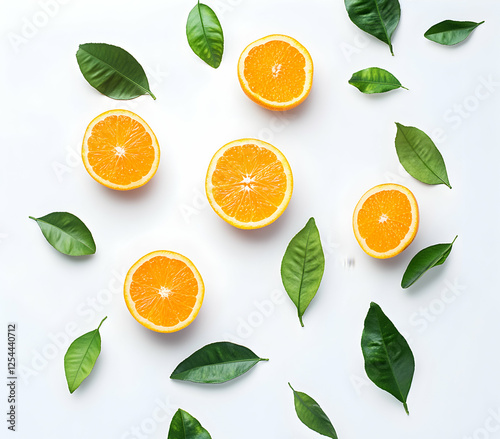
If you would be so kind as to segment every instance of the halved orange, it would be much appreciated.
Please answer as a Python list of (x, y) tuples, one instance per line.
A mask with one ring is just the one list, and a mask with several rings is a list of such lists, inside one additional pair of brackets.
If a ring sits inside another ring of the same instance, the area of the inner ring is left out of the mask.
[(186, 257), (175, 252), (160, 250), (148, 254), (141, 258), (130, 268), (125, 279), (124, 294), (126, 304), (133, 317), (144, 326), (154, 331), (167, 333), (178, 331), (188, 326), (196, 317), (201, 307), (204, 296), (204, 285), (200, 274), (192, 262)]
[(206, 191), (209, 202), (216, 213), (229, 224), (242, 229), (255, 229), (269, 225), (279, 217), (287, 207), (292, 195), (293, 185), (293, 179), (291, 169), (285, 156), (275, 147), (268, 143), (255, 139), (242, 139), (228, 143), (217, 151), (210, 163), (206, 179)]
[(412, 242), (417, 233), (419, 222), (419, 214), (417, 202), (412, 192), (404, 186), (396, 184), (382, 184), (371, 189), (362, 196), (354, 211), (353, 220), (353, 227), (355, 236), (362, 249), (370, 256), (381, 259), (389, 258), (398, 255)]
[(238, 64), (238, 76), (241, 87), (247, 96), (256, 103), (270, 110), (283, 111), (296, 107), (306, 99), (312, 87), (313, 75), (313, 64), (311, 56), (305, 47), (293, 38), (283, 35), (270, 35), (254, 42), (247, 46), (240, 56)]
[(109, 188), (119, 190), (129, 190), (137, 188), (147, 183), (157, 171), (159, 165), (160, 151), (156, 137), (151, 129), (144, 120), (134, 113), (126, 110), (119, 109), (105, 112), (92, 120), (85, 132), (82, 149), (82, 157), (85, 168), (94, 180)]

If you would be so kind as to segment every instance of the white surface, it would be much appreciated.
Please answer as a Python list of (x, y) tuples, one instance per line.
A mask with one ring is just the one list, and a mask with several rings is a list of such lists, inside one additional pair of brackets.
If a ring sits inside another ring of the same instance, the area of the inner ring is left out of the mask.
[[(215, 71), (193, 55), (185, 39), (185, 21), (194, 1), (69, 0), (17, 50), (9, 41), (9, 33), (21, 34), (25, 20), (42, 19), (40, 1), (2, 2), (0, 52), (2, 85), (0, 187), (3, 210), (0, 226), (2, 329), (8, 321), (18, 322), (19, 383), (18, 438), (166, 438), (172, 412), (180, 406), (198, 418), (215, 438), (318, 438), (297, 419), (288, 383), (316, 398), (332, 421), (341, 439), (487, 438), (500, 436), (499, 389), (497, 250), (498, 246), (498, 107), (500, 98), (499, 1), (402, 1), (402, 19), (394, 37), (395, 57), (390, 56), (388, 47), (357, 29), (349, 20), (341, 0), (206, 0), (218, 13), (227, 39), (222, 65)], [(224, 223), (206, 203), (203, 180), (210, 159), (219, 146), (247, 135), (269, 141), (285, 153), (294, 171), (295, 189), (289, 208), (275, 224), (258, 231), (239, 231)], [(120, 276), (142, 255), (157, 249), (175, 250), (194, 260), (206, 283), (206, 298), (198, 318), (190, 327), (174, 335), (156, 334), (140, 326), (128, 313), (122, 296)], [(159, 139), (163, 154), (157, 175), (144, 188), (123, 194), (101, 187), (85, 172), (78, 153), (87, 122), (105, 110), (122, 107), (136, 112), (148, 122)], [(291, 34), (309, 49), (315, 64), (314, 88), (304, 105), (283, 115), (265, 111), (246, 98), (239, 86), (236, 74), (237, 57), (248, 43), (271, 33)], [(404, 184), (414, 191), (421, 209), (421, 226), (413, 245), (398, 258), (377, 262), (363, 253), (351, 233), (351, 215), (356, 202), (368, 188), (388, 180)], [(411, 416), (406, 416), (401, 404), (366, 379), (360, 345), (363, 322), (371, 300), (378, 302), (409, 341), (416, 359), (416, 371), (408, 402)], [(126, 48), (146, 68), (157, 102), (146, 96), (127, 102), (112, 101), (92, 89), (81, 76), (74, 56), (79, 43), (106, 42)], [(300, 328), (294, 307), (282, 290), (279, 267), (287, 243), (312, 215), (316, 218), (324, 242), (327, 264), (321, 288), (304, 316), (305, 328)], [(168, 376), (178, 363), (202, 345), (231, 337), (271, 360), (229, 384), (211, 387), (171, 381)], [(394, 148), (395, 122), (419, 127), (434, 138), (445, 159), (453, 188), (424, 186), (401, 170)], [(52, 250), (29, 215), (40, 216), (53, 211), (69, 211), (80, 217), (92, 230), (99, 251), (92, 258), (72, 259)], [(106, 314), (108, 319), (101, 328), (103, 351), (90, 377), (70, 396), (64, 378), (63, 357), (71, 339), (95, 328)], [(448, 262), (405, 292), (399, 286), (402, 274), (412, 256), (423, 247), (452, 239), (459, 236)], [(388, 69), (409, 88), (379, 96), (365, 96), (346, 83), (353, 72), (373, 65)], [(444, 19), (487, 20), (464, 45), (448, 49), (425, 40), (422, 35), (430, 26)], [(281, 301), (269, 315), (259, 320), (255, 303), (269, 300), (275, 290), (283, 292)], [(489, 77), (497, 83), (483, 100), (470, 98)], [(455, 105), (474, 105), (478, 106), (462, 117), (450, 119)], [(241, 322), (250, 320), (257, 326), (245, 332)], [(449, 285), (459, 285), (458, 294), (450, 294)], [(1, 407), (5, 407), (6, 391), (0, 392)], [(9, 437), (3, 420), (0, 437)]]

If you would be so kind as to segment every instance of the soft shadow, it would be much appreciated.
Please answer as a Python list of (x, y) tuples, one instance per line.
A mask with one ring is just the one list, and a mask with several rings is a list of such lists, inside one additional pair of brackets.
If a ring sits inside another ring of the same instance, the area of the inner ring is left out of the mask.
[(271, 224), (263, 228), (250, 230), (239, 229), (227, 223), (224, 224), (228, 234), (231, 234), (235, 239), (239, 239), (243, 241), (260, 243), (268, 241), (278, 233), (279, 229), (286, 228), (286, 224), (291, 216), (288, 211), (288, 207), (281, 216)]
[[(179, 331), (172, 333), (161, 333), (153, 331), (141, 325), (139, 329), (144, 337), (148, 339), (148, 341), (164, 348), (165, 346), (173, 348), (184, 345), (190, 340), (202, 339), (202, 328), (207, 326), (202, 325), (204, 320), (203, 313), (200, 313), (192, 323), (187, 327)], [(200, 349), (203, 346), (199, 346)]]
[(123, 191), (111, 189), (106, 187), (102, 185), (99, 185), (100, 194), (104, 197), (126, 202), (130, 202), (132, 203), (139, 199), (144, 199), (151, 195), (157, 188), (159, 184), (159, 180), (154, 177), (143, 186), (136, 189)]
[(436, 289), (442, 289), (443, 283), (445, 279), (446, 265), (442, 266), (439, 266), (432, 268), (428, 271), (411, 286), (404, 290), (406, 294), (413, 295), (423, 294), (426, 292), (434, 295), (436, 293)]

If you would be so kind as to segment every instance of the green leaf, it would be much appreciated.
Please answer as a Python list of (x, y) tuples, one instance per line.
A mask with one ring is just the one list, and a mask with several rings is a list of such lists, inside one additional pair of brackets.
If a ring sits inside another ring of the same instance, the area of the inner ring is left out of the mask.
[(425, 38), (440, 44), (449, 46), (458, 44), (468, 38), (471, 33), (480, 25), (484, 23), (484, 21), (479, 23), (468, 21), (459, 21), (445, 20), (429, 28), (424, 34)]
[(268, 360), (259, 357), (246, 347), (228, 342), (217, 342), (205, 346), (195, 352), (179, 364), (169, 378), (173, 379), (201, 383), (219, 384), (231, 380), (245, 373), (259, 362)]
[(186, 28), (187, 39), (190, 46), (194, 53), (209, 65), (214, 68), (218, 68), (221, 62), (224, 48), (224, 40), (222, 28), (218, 19), (214, 11), (209, 7), (198, 2), (197, 5), (192, 9), (188, 17)]
[(171, 422), (167, 439), (211, 439), (211, 437), (207, 430), (202, 426), (198, 420), (182, 409), (179, 409), (174, 415)]
[(408, 90), (406, 87), (402, 86), (398, 79), (388, 71), (377, 67), (372, 67), (354, 73), (348, 83), (358, 88), (362, 92), (368, 94), (387, 92), (399, 88), (403, 88)]
[(397, 123), (397, 132), (395, 144), (399, 160), (402, 165), (409, 174), (421, 182), (432, 185), (445, 184), (451, 189), (443, 157), (433, 142), (428, 135), (419, 129), (414, 127), (407, 127)]
[(416, 282), (420, 277), (430, 269), (436, 266), (441, 265), (445, 262), (451, 252), (454, 243), (458, 236), (450, 243), (433, 245), (422, 250), (415, 255), (410, 262), (402, 278), (401, 287), (406, 289)]
[(345, 0), (345, 5), (349, 16), (352, 22), (361, 29), (385, 43), (389, 45), (391, 53), (393, 56), (392, 36), (399, 22), (401, 13), (400, 5), (398, 0)]
[(330, 420), (315, 400), (306, 394), (301, 392), (295, 391), (292, 386), (288, 383), (294, 394), (294, 402), (296, 413), (302, 423), (312, 430), (322, 435), (335, 439), (337, 439), (337, 434)]
[(325, 264), (325, 260), (319, 232), (316, 226), (314, 218), (310, 218), (306, 225), (290, 242), (283, 257), (281, 267), (281, 274), (283, 285), (289, 296), (297, 308), (300, 324), (304, 326), (302, 318), (303, 314), (318, 291), (324, 271)]
[(96, 246), (90, 231), (80, 219), (71, 213), (63, 212), (53, 212), (43, 217), (35, 218), (30, 216), (29, 218), (37, 222), (44, 236), (47, 240), (55, 249), (64, 254), (72, 256), (78, 256), (94, 254), (96, 251)]
[(413, 377), (415, 365), (412, 352), (404, 337), (400, 334), (393, 324), (383, 312), (379, 305), (372, 302), (364, 323), (361, 345), (365, 363), (365, 369), (368, 376), (375, 385), (391, 394), (403, 403), (405, 410), (408, 414), (407, 399)]
[(120, 100), (132, 99), (145, 94), (149, 94), (154, 99), (156, 99), (149, 87), (149, 83), (144, 70), (138, 62), (130, 53), (119, 47), (103, 43), (87, 43), (79, 46), (76, 56), (81, 72), (90, 85), (103, 94), (113, 99)]
[(105, 317), (96, 329), (77, 338), (69, 347), (64, 358), (64, 365), (66, 378), (70, 393), (74, 392), (91, 372), (100, 353), (101, 349), (101, 339), (99, 331), (102, 324), (107, 317)]

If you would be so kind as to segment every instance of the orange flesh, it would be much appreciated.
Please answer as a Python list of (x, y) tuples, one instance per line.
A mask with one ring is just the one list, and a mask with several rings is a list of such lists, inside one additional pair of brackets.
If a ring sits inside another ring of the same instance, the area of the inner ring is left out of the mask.
[(126, 116), (113, 116), (107, 117), (95, 125), (88, 140), (88, 161), (95, 173), (105, 180), (118, 185), (126, 185), (140, 180), (151, 171), (155, 157), (155, 152), (150, 135), (138, 121)]
[(263, 98), (275, 102), (288, 102), (300, 96), (304, 90), (306, 74), (304, 69), (306, 65), (304, 57), (299, 51), (288, 43), (283, 41), (271, 41), (264, 44), (252, 48), (245, 59), (244, 70), (244, 76), (251, 91)]
[(287, 187), (287, 178), (281, 163), (272, 151), (250, 144), (246, 144), (229, 148), (219, 159), (215, 170), (212, 175), (213, 197), (225, 214), (243, 222), (257, 222), (269, 217), (276, 211), (283, 201)]
[(374, 194), (367, 199), (358, 213), (357, 222), (360, 235), (366, 240), (367, 246), (371, 249), (382, 253), (396, 248), (405, 237), (409, 231), (412, 220), (411, 205), (406, 195), (396, 190), (385, 190)]
[(186, 320), (191, 314), (196, 302), (199, 289), (198, 283), (191, 270), (184, 262), (162, 256), (156, 256), (145, 262), (137, 269), (133, 275), (130, 287), (130, 296), (139, 315), (156, 325), (170, 327)]

